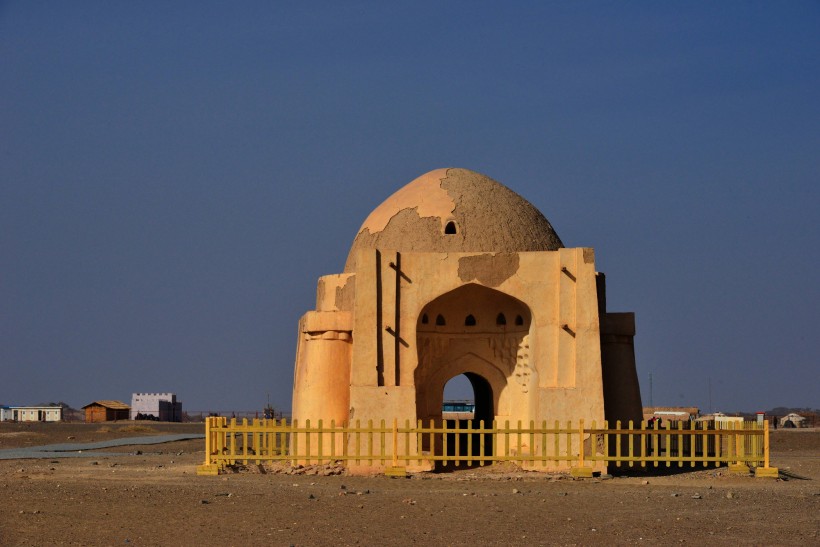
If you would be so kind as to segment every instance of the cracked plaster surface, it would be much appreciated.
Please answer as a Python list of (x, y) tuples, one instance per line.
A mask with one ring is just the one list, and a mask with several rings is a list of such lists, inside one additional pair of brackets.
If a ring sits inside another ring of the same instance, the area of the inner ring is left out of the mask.
[(466, 283), (476, 280), (483, 285), (496, 288), (519, 270), (519, 257), (518, 253), (508, 254), (500, 254), (486, 254), (459, 258), (459, 266), (458, 273), (461, 280)]
[[(359, 249), (394, 250), (408, 252), (507, 252), (556, 250), (563, 247), (562, 242), (546, 218), (531, 204), (512, 190), (488, 177), (469, 170), (452, 168), (434, 170), (416, 179), (392, 195), (368, 216), (354, 241), (345, 266), (345, 272), (356, 272), (356, 254)], [(444, 226), (451, 220), (457, 224), (457, 234), (444, 234)]]
[(371, 213), (367, 218), (360, 229), (360, 233), (366, 230), (372, 234), (383, 231), (394, 217), (402, 211), (408, 209), (408, 204), (414, 204), (416, 215), (420, 218), (431, 217), (439, 219), (443, 230), (445, 219), (450, 216), (456, 206), (455, 202), (448, 192), (442, 188), (441, 182), (447, 175), (447, 169), (436, 169), (417, 178), (397, 191)]

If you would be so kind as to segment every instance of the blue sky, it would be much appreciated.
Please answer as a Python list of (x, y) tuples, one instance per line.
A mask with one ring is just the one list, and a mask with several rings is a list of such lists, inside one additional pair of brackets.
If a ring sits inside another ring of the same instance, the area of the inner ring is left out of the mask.
[(648, 376), (652, 374), (654, 404), (709, 406), (709, 382), (714, 410), (754, 410), (779, 406), (819, 406), (817, 268), (820, 155), (820, 4), (813, 2), (570, 2), (564, 3), (420, 2), (9, 2), (0, 2), (0, 248), (0, 404), (26, 404), (62, 400), (78, 407), (97, 399), (128, 399), (134, 391), (174, 391), (188, 410), (251, 410), (266, 403), (289, 409), (298, 317), (314, 306), (316, 278), (341, 271), (350, 244), (365, 216), (401, 185), (436, 167), (465, 167), (495, 178), (527, 198), (548, 217), (567, 246), (594, 246), (598, 269), (607, 274), (609, 309), (637, 312), (636, 351), (645, 404), (649, 402)]

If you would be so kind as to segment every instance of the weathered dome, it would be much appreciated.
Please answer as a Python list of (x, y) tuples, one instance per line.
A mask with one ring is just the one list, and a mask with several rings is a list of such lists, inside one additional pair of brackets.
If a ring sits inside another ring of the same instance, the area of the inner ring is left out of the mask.
[(396, 250), (407, 252), (503, 252), (552, 251), (563, 247), (562, 242), (548, 221), (538, 209), (516, 193), (495, 180), (470, 170), (450, 168), (434, 170), (419, 177), (397, 191), (374, 210), (366, 219), (355, 238), (346, 262), (345, 272), (356, 272), (356, 251), (363, 249)]

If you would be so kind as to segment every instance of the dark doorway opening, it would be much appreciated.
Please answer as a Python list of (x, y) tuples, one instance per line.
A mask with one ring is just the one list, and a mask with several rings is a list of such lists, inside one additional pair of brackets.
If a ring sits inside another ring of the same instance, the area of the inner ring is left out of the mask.
[[(478, 374), (468, 372), (450, 379), (444, 391), (445, 410), (442, 414), (442, 423), (449, 429), (457, 428), (465, 431), (492, 428), (495, 413), (492, 388), (487, 380)], [(485, 460), (483, 456), (491, 456), (493, 452), (493, 435), (489, 433), (460, 433), (452, 432), (446, 434), (447, 455), (452, 457), (457, 455), (464, 459), (457, 467), (454, 462), (437, 462), (436, 471), (444, 472), (490, 464), (492, 460)], [(457, 412), (457, 410), (466, 410), (457, 403), (472, 401), (472, 411)], [(470, 455), (474, 458), (470, 464), (466, 460)], [(468, 390), (472, 390), (472, 398), (468, 397)], [(449, 402), (451, 411), (446, 411)]]

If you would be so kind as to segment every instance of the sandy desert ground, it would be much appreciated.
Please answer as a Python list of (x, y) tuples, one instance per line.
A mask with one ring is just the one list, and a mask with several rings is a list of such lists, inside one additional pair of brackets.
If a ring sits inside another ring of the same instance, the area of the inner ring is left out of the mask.
[[(88, 450), (83, 458), (23, 459), (0, 460), (0, 545), (491, 545), (531, 544), (538, 545), (820, 545), (820, 430), (780, 430), (772, 433), (772, 464), (808, 479), (777, 480), (728, 475), (725, 468), (678, 473), (654, 472), (581, 480), (523, 472), (509, 465), (395, 479), (243, 472), (215, 477), (197, 477), (195, 467), (203, 458), (203, 440), (190, 440), (151, 446), (126, 446), (104, 451), (122, 454), (102, 457)], [(203, 432), (202, 424), (147, 424), (138, 428), (129, 423), (89, 424), (4, 424), (0, 424), (0, 449), (168, 433)]]

